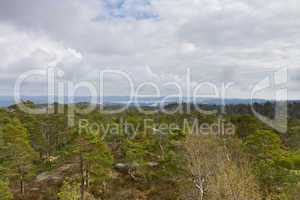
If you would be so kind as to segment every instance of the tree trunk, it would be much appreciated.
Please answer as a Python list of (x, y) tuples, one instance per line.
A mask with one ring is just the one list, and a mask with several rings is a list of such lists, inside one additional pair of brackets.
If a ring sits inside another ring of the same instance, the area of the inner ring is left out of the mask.
[(90, 188), (89, 187), (89, 171), (90, 170), (86, 169), (86, 177), (85, 175), (86, 189)]
[(205, 187), (205, 178), (197, 177), (194, 181), (195, 185), (199, 192), (199, 200), (203, 200), (204, 199)]
[(20, 180), (20, 187), (21, 195), (24, 196), (25, 192), (24, 185), (23, 176)]

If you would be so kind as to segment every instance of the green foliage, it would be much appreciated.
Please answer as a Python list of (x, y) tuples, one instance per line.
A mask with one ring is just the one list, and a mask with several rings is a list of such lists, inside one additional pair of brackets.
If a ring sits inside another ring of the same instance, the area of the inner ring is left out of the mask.
[(0, 200), (12, 200), (13, 198), (13, 196), (9, 189), (8, 184), (2, 181), (0, 181)]
[(30, 144), (28, 135), (27, 131), (20, 122), (20, 121), (16, 119), (12, 119), (11, 121), (4, 126), (1, 130), (1, 141), (2, 143), (0, 147), (0, 153), (1, 151), (0, 159), (0, 163), (5, 176), (13, 181), (21, 181), (21, 192), (24, 192), (24, 181), (33, 176), (34, 172), (34, 168), (33, 161), (37, 158), (37, 154), (33, 149)]
[[(162, 113), (148, 115), (138, 112), (136, 108), (131, 108), (121, 113), (108, 115), (97, 111), (84, 115), (75, 115), (75, 121), (81, 118), (87, 119), (92, 123), (96, 123), (107, 128), (116, 127), (116, 134), (105, 135), (103, 129), (93, 134), (67, 128), (67, 115), (57, 113), (58, 104), (55, 114), (34, 115), (23, 113), (15, 107), (11, 107), (11, 112), (0, 108), (0, 180), (9, 180), (10, 189), (5, 182), (0, 182), (0, 200), (3, 195), (9, 194), (9, 189), (19, 196), (19, 188), (20, 182), (29, 187), (36, 184), (35, 173), (50, 173), (66, 166), (73, 166), (59, 174), (73, 179), (66, 179), (57, 196), (61, 199), (80, 199), (82, 188), (85, 192), (85, 200), (91, 195), (101, 199), (109, 199), (109, 193), (113, 194), (119, 190), (121, 195), (125, 190), (137, 194), (128, 199), (175, 199), (180, 197), (179, 186), (192, 180), (187, 171), (186, 153), (183, 146), (187, 136), (183, 126), (185, 119), (192, 123), (196, 118), (201, 123), (213, 123), (218, 120), (216, 115), (204, 115), (193, 110), (189, 113), (179, 112), (171, 115)], [(251, 109), (243, 105), (233, 105), (225, 108), (228, 114), (224, 117), (235, 125), (238, 137), (211, 137), (202, 148), (205, 160), (201, 154), (198, 165), (203, 167), (208, 166), (208, 172), (216, 167), (225, 167), (218, 176), (222, 183), (216, 186), (212, 185), (215, 189), (230, 188), (229, 181), (240, 186), (245, 184), (244, 180), (250, 174), (256, 175), (250, 179), (254, 183), (259, 180), (259, 188), (264, 194), (265, 200), (271, 196), (281, 200), (299, 200), (300, 165), (299, 138), (299, 118), (289, 118), (289, 130), (287, 134), (281, 135), (271, 130), (250, 114)], [(166, 128), (148, 127), (143, 123), (146, 118), (156, 124), (168, 124), (175, 123), (178, 127), (176, 131)], [(257, 110), (271, 116), (272, 103), (255, 105)], [(229, 158), (233, 163), (224, 166), (217, 160), (226, 152), (225, 160)], [(203, 110), (219, 109), (215, 106), (203, 106)], [(49, 190), (56, 192), (58, 187), (48, 184)], [(125, 167), (121, 169), (113, 168), (113, 164), (120, 164)], [(134, 130), (125, 126), (124, 122), (134, 125)], [(252, 160), (245, 167), (243, 162), (248, 159)], [(31, 107), (36, 107), (31, 101), (26, 103)], [(297, 112), (293, 111), (294, 116), (299, 116)], [(219, 153), (212, 153), (220, 148)], [(67, 109), (67, 105), (62, 108)]]
[(280, 157), (281, 149), (281, 141), (279, 135), (271, 131), (258, 131), (248, 136), (245, 141), (245, 145), (247, 150), (251, 155), (257, 159), (273, 159), (278, 158), (279, 155)]
[(62, 187), (61, 188), (59, 193), (58, 194), (58, 198), (61, 200), (80, 200), (80, 184), (77, 182), (73, 181), (69, 179), (68, 179), (66, 180), (65, 180)]
[(105, 143), (101, 139), (98, 135), (94, 135), (90, 133), (83, 132), (79, 133), (76, 129), (73, 135), (73, 139), (68, 150), (67, 155), (72, 161), (78, 163), (79, 167), (78, 171), (74, 171), (72, 175), (77, 174), (79, 175), (80, 189), (80, 199), (85, 199), (86, 192), (91, 188), (90, 185), (94, 188), (98, 186), (101, 187), (101, 185), (109, 176), (113, 161), (113, 157), (109, 149)]
[(290, 170), (300, 170), (300, 151), (296, 152), (292, 152), (287, 151), (284, 155), (283, 154), (278, 162), (279, 165)]
[(71, 145), (72, 145), (70, 152), (70, 156), (74, 156), (79, 158), (83, 163), (84, 167), (87, 172), (91, 174), (94, 181), (100, 180), (106, 176), (110, 169), (112, 165), (113, 161), (113, 157), (107, 145), (103, 142), (99, 136), (87, 133), (83, 133), (79, 134), (76, 131), (76, 135)]
[(297, 176), (291, 172), (291, 169), (295, 169), (297, 167), (299, 160), (299, 155), (288, 152), (282, 148), (282, 143), (279, 135), (271, 131), (258, 131), (251, 135), (246, 138), (245, 143), (246, 150), (251, 156), (256, 161), (253, 167), (259, 180), (261, 184), (261, 188), (266, 196), (271, 193), (272, 194), (278, 194), (282, 193), (282, 188), (289, 184), (297, 182), (299, 180)]
[(235, 116), (231, 118), (232, 123), (236, 126), (236, 134), (241, 138), (245, 138), (250, 135), (254, 133), (260, 128), (260, 124), (258, 120), (253, 116), (249, 115), (243, 115), (241, 116)]
[(280, 196), (280, 200), (299, 200), (300, 198), (300, 182), (295, 184), (290, 184), (287, 186), (286, 187), (284, 191)]
[(297, 123), (295, 125), (292, 123), (290, 123), (290, 126), (288, 132), (287, 139), (286, 137), (287, 143), (291, 149), (298, 150), (300, 149), (300, 131), (299, 122), (298, 120), (294, 120), (297, 121), (293, 123)]

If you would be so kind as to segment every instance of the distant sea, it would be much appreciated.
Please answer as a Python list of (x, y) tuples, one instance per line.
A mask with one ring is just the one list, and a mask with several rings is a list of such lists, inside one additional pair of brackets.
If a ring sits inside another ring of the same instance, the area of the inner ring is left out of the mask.
[[(106, 96), (102, 98), (103, 99), (98, 98), (96, 102), (92, 102), (94, 103), (108, 105), (118, 105), (127, 104), (130, 102), (133, 106), (136, 100), (140, 106), (156, 106), (160, 104), (164, 97), (141, 97), (129, 99), (131, 98), (127, 96)], [(51, 103), (55, 102), (67, 104), (74, 103), (78, 103), (91, 102), (91, 97), (85, 96), (77, 96), (73, 98), (67, 97), (60, 98), (61, 100), (55, 97), (53, 102), (49, 102)], [(24, 101), (31, 101), (37, 104), (48, 104), (48, 96), (23, 96), (21, 99)], [(198, 98), (195, 103), (201, 104), (220, 105), (222, 102), (219, 98)], [(13, 96), (0, 96), (0, 107), (7, 107), (16, 103)], [(252, 100), (248, 99), (244, 99), (233, 98), (225, 100), (225, 104), (229, 105), (244, 104), (250, 104)], [(165, 101), (166, 104), (171, 103), (178, 103), (180, 99), (175, 97), (173, 98), (169, 98), (168, 101)], [(260, 103), (264, 103), (268, 100), (260, 99), (256, 99), (252, 101), (255, 102)], [(181, 100), (186, 103), (191, 102), (191, 98), (186, 97)]]

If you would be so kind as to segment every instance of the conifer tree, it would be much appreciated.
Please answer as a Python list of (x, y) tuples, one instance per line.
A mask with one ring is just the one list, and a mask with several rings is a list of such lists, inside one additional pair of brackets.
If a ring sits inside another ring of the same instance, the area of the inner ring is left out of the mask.
[(25, 183), (34, 173), (34, 166), (33, 162), (37, 155), (31, 146), (29, 140), (27, 131), (22, 125), (18, 119), (13, 119), (3, 127), (1, 131), (1, 141), (0, 152), (1, 150), (0, 158), (1, 168), (5, 175), (10, 181), (16, 185), (19, 184), (20, 192), (23, 196), (25, 193)]
[(82, 133), (80, 134), (76, 133), (70, 149), (70, 155), (79, 165), (80, 185), (80, 199), (83, 200), (85, 199), (85, 193), (89, 188), (91, 182), (99, 183), (106, 177), (112, 166), (113, 158), (110, 151), (105, 143), (101, 139), (99, 136), (88, 133)]

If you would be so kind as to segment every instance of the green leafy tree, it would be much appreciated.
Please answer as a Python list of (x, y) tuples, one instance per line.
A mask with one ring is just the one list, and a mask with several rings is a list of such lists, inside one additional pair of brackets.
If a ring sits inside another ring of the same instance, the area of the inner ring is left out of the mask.
[(128, 140), (124, 140), (122, 148), (124, 152), (124, 157), (128, 163), (128, 172), (132, 179), (135, 180), (137, 179), (136, 175), (140, 176), (142, 176), (144, 175), (143, 171), (144, 173), (145, 166), (147, 162), (146, 156), (147, 154), (146, 147), (147, 140), (139, 141)]
[(247, 115), (242, 115), (240, 116), (236, 116), (231, 118), (232, 123), (236, 126), (236, 134), (241, 138), (245, 138), (250, 135), (254, 133), (260, 128), (260, 124), (258, 120), (253, 116)]
[(180, 169), (181, 163), (183, 159), (176, 145), (177, 140), (179, 136), (175, 134), (164, 133), (168, 130), (151, 130), (149, 134), (139, 133), (133, 138), (123, 141), (122, 149), (125, 159), (129, 166), (128, 172), (133, 180), (137, 180), (138, 178), (155, 179), (160, 180), (167, 179), (170, 177), (174, 178), (175, 174), (178, 174)]
[(246, 151), (250, 154), (256, 164), (253, 167), (260, 182), (260, 187), (263, 192), (265, 197), (271, 196), (278, 195), (283, 187), (295, 178), (290, 174), (290, 171), (285, 167), (286, 163), (282, 161), (287, 158), (285, 158), (287, 153), (281, 147), (281, 143), (280, 136), (272, 131), (266, 131), (260, 130), (246, 138), (245, 143)]
[(0, 147), (1, 154), (0, 157), (0, 162), (5, 176), (10, 179), (13, 184), (19, 182), (20, 191), (23, 196), (25, 192), (25, 181), (32, 177), (34, 173), (34, 167), (33, 162), (37, 156), (36, 153), (31, 146), (29, 140), (27, 131), (22, 125), (18, 119), (13, 119), (3, 127), (1, 131), (1, 141), (2, 143)]
[(259, 130), (261, 131), (256, 131), (255, 133), (248, 136), (245, 141), (245, 145), (247, 150), (251, 155), (257, 159), (266, 159), (273, 160), (277, 158), (280, 156), (281, 150), (281, 141), (279, 135), (271, 131), (265, 131)]

